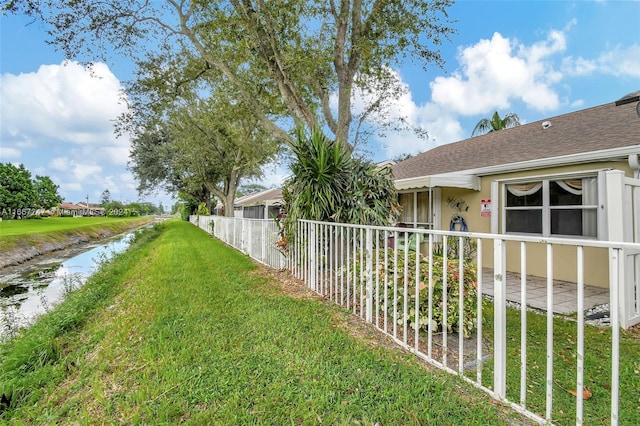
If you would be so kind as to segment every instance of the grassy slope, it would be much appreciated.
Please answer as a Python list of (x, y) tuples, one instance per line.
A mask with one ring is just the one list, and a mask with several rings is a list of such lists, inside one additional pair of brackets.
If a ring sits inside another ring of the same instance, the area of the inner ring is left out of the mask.
[(4, 220), (0, 223), (0, 252), (13, 249), (17, 246), (23, 245), (27, 246), (60, 241), (73, 235), (87, 235), (93, 238), (98, 236), (100, 232), (106, 229), (111, 231), (115, 234), (131, 228), (137, 224), (141, 224), (150, 221), (153, 217), (134, 217), (126, 218), (92, 217), (66, 218), (51, 217), (42, 219), (24, 220), (14, 220), (10, 221)]
[[(4, 348), (0, 364), (0, 390), (17, 389), (13, 402), (20, 406), (3, 414), (9, 423), (107, 423), (162, 424), (189, 421), (193, 424), (456, 424), (505, 424), (505, 416), (485, 394), (469, 388), (447, 374), (428, 370), (411, 355), (366, 343), (335, 324), (346, 322), (349, 314), (315, 299), (295, 299), (285, 295), (246, 258), (188, 224), (172, 221), (160, 235), (117, 259), (70, 300), (81, 300), (94, 293), (103, 293), (96, 308), (67, 307), (67, 315), (54, 312), (22, 338)], [(77, 311), (85, 312), (86, 320), (74, 321), (62, 320)]]

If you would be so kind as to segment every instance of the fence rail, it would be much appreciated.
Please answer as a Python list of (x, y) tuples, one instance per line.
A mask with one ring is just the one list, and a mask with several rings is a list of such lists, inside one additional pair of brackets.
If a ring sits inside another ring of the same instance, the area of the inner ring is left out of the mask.
[[(624, 397), (621, 412), (620, 353), (620, 313), (639, 315), (637, 282), (632, 290), (635, 297), (621, 309), (620, 301), (628, 294), (629, 268), (625, 258), (640, 251), (640, 244), (552, 238), (545, 239), (486, 234), (385, 227), (375, 227), (308, 221), (300, 221), (286, 259), (275, 246), (279, 236), (277, 227), (273, 221), (201, 217), (192, 221), (243, 252), (268, 265), (278, 268), (287, 267), (310, 288), (362, 318), (393, 338), (397, 343), (433, 365), (459, 376), (538, 423), (595, 423), (624, 424), (637, 421), (637, 415), (629, 418), (629, 410), (638, 409), (637, 385), (623, 384), (623, 392), (636, 392), (636, 397)], [(585, 249), (603, 248), (609, 257), (610, 321), (610, 353), (588, 354), (590, 341), (585, 342), (584, 294), (585, 290)], [(507, 261), (520, 260), (520, 306), (526, 306), (530, 291), (527, 270), (527, 249), (534, 245), (542, 245), (546, 252), (546, 306), (542, 324), (523, 308), (517, 314), (507, 308)], [(575, 327), (569, 339), (571, 358), (565, 358), (567, 338), (558, 328), (560, 322), (554, 314), (554, 262), (568, 262), (554, 255), (559, 246), (575, 249), (575, 264), (562, 266), (577, 270)], [(594, 356), (602, 359), (608, 370), (608, 413), (596, 412), (584, 401), (589, 398), (585, 374), (591, 375), (589, 360)], [(483, 287), (493, 283), (493, 296), (491, 304), (483, 297)], [(575, 390), (575, 400), (567, 402), (565, 388)], [(255, 238), (263, 238), (260, 244), (254, 243)], [(278, 255), (273, 262), (270, 252)], [(213, 219), (214, 230), (208, 226)]]
[(289, 269), (289, 260), (278, 248), (277, 243), (281, 238), (277, 223), (273, 220), (234, 218), (219, 216), (194, 216), (190, 216), (190, 222), (257, 261), (276, 269)]

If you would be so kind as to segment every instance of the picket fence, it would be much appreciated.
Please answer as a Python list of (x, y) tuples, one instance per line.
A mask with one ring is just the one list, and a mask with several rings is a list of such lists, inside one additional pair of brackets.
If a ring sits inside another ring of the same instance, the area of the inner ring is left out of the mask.
[[(270, 267), (288, 270), (314, 291), (351, 311), (387, 334), (398, 344), (431, 364), (460, 377), (527, 417), (541, 424), (553, 424), (559, 416), (566, 423), (567, 413), (554, 405), (558, 398), (566, 398), (567, 389), (575, 390), (575, 424), (591, 423), (626, 424), (639, 418), (620, 418), (620, 315), (611, 314), (609, 330), (611, 341), (610, 353), (594, 355), (609, 358), (606, 395), (600, 389), (598, 397), (610, 399), (608, 413), (592, 413), (585, 409), (585, 400), (591, 397), (585, 379), (585, 347), (584, 289), (585, 249), (592, 247), (608, 249), (610, 261), (610, 313), (633, 311), (637, 317), (640, 310), (640, 291), (635, 286), (632, 301), (620, 310), (620, 291), (624, 291), (629, 269), (625, 267), (625, 257), (640, 252), (640, 244), (552, 238), (545, 238), (353, 225), (299, 220), (295, 237), (284, 254), (277, 244), (283, 237), (275, 221), (207, 216), (191, 216), (191, 222), (233, 247)], [(507, 329), (506, 268), (507, 256), (520, 257), (521, 272), (519, 306), (527, 306), (527, 248), (528, 244), (544, 244), (547, 252), (546, 303), (546, 334), (540, 339), (527, 333), (531, 319), (526, 310), (521, 308), (519, 329)], [(564, 265), (577, 271), (576, 334), (568, 349), (566, 340), (554, 341), (554, 249), (559, 246), (575, 247), (575, 265)], [(489, 271), (493, 282), (493, 299), (489, 306), (483, 296), (483, 278)], [(493, 250), (493, 268), (483, 267), (483, 247)], [(531, 365), (532, 352), (545, 352), (544, 365)], [(521, 342), (517, 356), (507, 350), (507, 340)], [(640, 400), (637, 396), (623, 400), (635, 406), (625, 408), (624, 413), (633, 412)], [(566, 372), (559, 372), (567, 362), (573, 382), (561, 384), (566, 378)], [(570, 349), (571, 359), (558, 362), (558, 353)], [(520, 250), (507, 252), (507, 241), (519, 242)], [(493, 309), (492, 321), (483, 321), (483, 309)], [(438, 323), (448, 325), (438, 329)]]

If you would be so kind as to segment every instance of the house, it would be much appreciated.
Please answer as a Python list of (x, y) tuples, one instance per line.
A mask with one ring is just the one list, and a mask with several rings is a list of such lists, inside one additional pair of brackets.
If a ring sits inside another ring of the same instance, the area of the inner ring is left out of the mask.
[(63, 202), (58, 205), (56, 214), (60, 216), (70, 215), (71, 216), (78, 217), (83, 216), (84, 209), (86, 208), (79, 205), (67, 202)]
[(106, 210), (101, 205), (92, 203), (81, 202), (76, 204), (84, 209), (82, 214), (85, 216), (105, 216)]
[(278, 216), (284, 204), (282, 197), (282, 190), (277, 188), (271, 189), (237, 198), (234, 204), (234, 213), (235, 217), (255, 219), (269, 219)]
[[(475, 232), (603, 240), (640, 242), (640, 91), (613, 102), (441, 146), (391, 166), (403, 211), (398, 221), (405, 226), (445, 230), (467, 230)], [(587, 284), (604, 287), (608, 286), (608, 258), (606, 249), (591, 249), (585, 256)], [(546, 276), (545, 246), (539, 244), (527, 250), (527, 272), (533, 275)], [(562, 269), (563, 262), (554, 262), (554, 276), (558, 279), (575, 282), (575, 271)], [(483, 263), (489, 267), (493, 261), (492, 248), (484, 248)], [(507, 270), (517, 272), (520, 267), (518, 259), (507, 259)], [(575, 250), (568, 249), (554, 254), (575, 258)]]

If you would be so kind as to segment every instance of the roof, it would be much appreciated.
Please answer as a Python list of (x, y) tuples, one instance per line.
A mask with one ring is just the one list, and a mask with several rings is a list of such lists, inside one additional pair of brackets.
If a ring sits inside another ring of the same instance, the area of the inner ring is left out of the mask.
[[(497, 168), (516, 163), (570, 156), (574, 156), (571, 162), (602, 161), (611, 160), (612, 149), (620, 159), (633, 152), (640, 152), (640, 118), (636, 112), (636, 102), (628, 103), (618, 106), (614, 102), (535, 122), (474, 137), (458, 142), (440, 146), (408, 159), (393, 166), (394, 178), (398, 180), (451, 173), (462, 174), (477, 173), (478, 169), (492, 167)], [(549, 166), (552, 161), (537, 161), (537, 167)], [(584, 153), (597, 153), (587, 157)], [(627, 153), (622, 155), (618, 151)]]
[(58, 207), (61, 209), (72, 210), (80, 210), (85, 208), (83, 207), (72, 203), (66, 202), (61, 202)]
[(282, 189), (277, 188), (275, 189), (271, 189), (256, 193), (237, 198), (234, 204), (237, 207), (246, 207), (254, 205), (271, 205), (281, 201), (282, 199)]

